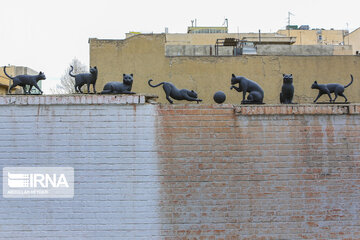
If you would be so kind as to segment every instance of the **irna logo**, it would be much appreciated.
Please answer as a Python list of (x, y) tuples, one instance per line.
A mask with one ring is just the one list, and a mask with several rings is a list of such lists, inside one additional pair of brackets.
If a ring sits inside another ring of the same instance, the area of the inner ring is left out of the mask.
[(36, 198), (72, 198), (74, 194), (74, 169), (69, 167), (5, 167), (3, 170), (3, 196), (7, 198), (21, 198), (25, 197)]
[(44, 188), (52, 187), (56, 188), (61, 187), (67, 187), (68, 189), (69, 185), (64, 173), (63, 174), (58, 175), (56, 174), (47, 174), (49, 173), (42, 174), (38, 173), (36, 174), (32, 174), (12, 173), (8, 172), (8, 186), (11, 188), (27, 188), (25, 187), (35, 188), (39, 187)]

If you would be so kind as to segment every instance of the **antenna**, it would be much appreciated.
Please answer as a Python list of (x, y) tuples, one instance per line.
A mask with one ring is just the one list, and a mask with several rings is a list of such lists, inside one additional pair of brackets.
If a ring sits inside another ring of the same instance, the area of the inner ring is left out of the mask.
[[(349, 31), (349, 23), (348, 22), (346, 23), (347, 27), (347, 34), (351, 33)], [(348, 37), (348, 45), (350, 45), (349, 42), (350, 37)]]
[(296, 15), (292, 14), (294, 13), (288, 12), (288, 23), (289, 27), (291, 24), (291, 15), (294, 16)]
[(290, 29), (291, 19), (291, 15), (294, 16), (296, 15), (292, 14), (289, 10), (288, 15), (288, 28), (287, 26), (288, 30), (288, 35), (290, 38)]

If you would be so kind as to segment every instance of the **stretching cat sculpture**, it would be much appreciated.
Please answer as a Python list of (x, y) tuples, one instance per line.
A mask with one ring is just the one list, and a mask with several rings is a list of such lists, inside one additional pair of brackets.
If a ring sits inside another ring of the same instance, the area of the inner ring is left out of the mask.
[(85, 84), (87, 84), (87, 92), (90, 93), (90, 86), (92, 83), (93, 87), (93, 92), (96, 93), (95, 85), (96, 83), (98, 72), (96, 65), (94, 68), (91, 68), (90, 66), (90, 73), (85, 73), (74, 75), (72, 74), (73, 68), (73, 66), (69, 66), (71, 67), (71, 71), (70, 69), (69, 74), (70, 76), (75, 78), (75, 85), (74, 85), (76, 93), (84, 93), (81, 91), (81, 87)]
[[(17, 86), (21, 86), (23, 88), (24, 94), (31, 94), (31, 90), (33, 86), (39, 90), (42, 95), (43, 91), (40, 88), (37, 83), (40, 80), (45, 80), (46, 78), (43, 72), (39, 71), (41, 72), (37, 75), (20, 75), (13, 77), (9, 76), (6, 71), (6, 66), (4, 66), (3, 70), (5, 75), (8, 77), (13, 80), (13, 84), (10, 86), (9, 91), (10, 92), (13, 88)], [(29, 85), (30, 87), (28, 91), (26, 91), (26, 85)]]
[[(353, 77), (350, 73), (351, 78), (351, 82), (348, 84), (344, 86), (344, 85), (334, 83), (332, 84), (318, 84), (317, 81), (314, 82), (311, 87), (313, 89), (318, 89), (319, 91), (318, 95), (314, 101), (314, 104), (323, 94), (327, 94), (328, 95), (330, 99), (330, 103), (334, 103), (338, 96), (338, 95), (343, 97), (345, 98), (345, 102), (347, 102), (347, 99), (344, 93), (345, 88), (349, 87), (353, 82)], [(335, 98), (332, 100), (330, 93), (334, 93), (335, 94)]]
[[(253, 81), (242, 76), (236, 76), (232, 73), (231, 84), (234, 85), (230, 87), (230, 89), (234, 89), (239, 92), (243, 92), (243, 97), (241, 103), (244, 104), (251, 104), (251, 103), (255, 104), (259, 104), (263, 103), (264, 93), (264, 92), (260, 86), (260, 85)], [(249, 92), (249, 94), (246, 101), (245, 99), (246, 93)], [(239, 84), (239, 87), (234, 86), (235, 84)]]
[(152, 85), (151, 83), (152, 79), (151, 78), (148, 82), (149, 86), (153, 87), (154, 88), (159, 86), (162, 85), (166, 95), (166, 99), (172, 104), (173, 104), (173, 102), (170, 98), (170, 97), (176, 100), (180, 100), (195, 101), (198, 103), (203, 100), (199, 99), (198, 100), (198, 96), (196, 92), (192, 90), (182, 89), (180, 90), (175, 87), (176, 86), (169, 82), (162, 82), (156, 85)]
[(282, 89), (280, 95), (280, 103), (285, 104), (291, 104), (294, 94), (293, 78), (292, 74), (283, 74), (283, 82)]
[(123, 74), (123, 83), (119, 82), (112, 82), (106, 83), (102, 92), (100, 93), (105, 94), (136, 94), (133, 92), (131, 92), (131, 90), (133, 82), (133, 74)]

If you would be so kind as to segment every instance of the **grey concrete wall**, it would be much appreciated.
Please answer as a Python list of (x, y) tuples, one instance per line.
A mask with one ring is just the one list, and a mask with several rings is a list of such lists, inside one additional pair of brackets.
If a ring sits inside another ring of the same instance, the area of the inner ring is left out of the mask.
[(330, 45), (257, 45), (257, 54), (260, 55), (269, 55), (290, 56), (315, 56), (319, 55), (324, 56), (329, 56), (334, 55), (334, 46)]
[[(165, 52), (166, 56), (206, 56), (215, 55), (215, 46), (213, 45), (166, 45), (165, 48)], [(220, 47), (219, 50), (219, 56), (232, 56), (233, 54), (233, 47)]]
[[(19, 66), (15, 66), (15, 75), (37, 75), (39, 72), (27, 67)], [(41, 83), (41, 82), (42, 81), (38, 82)], [(38, 70), (41, 71), (43, 70)]]

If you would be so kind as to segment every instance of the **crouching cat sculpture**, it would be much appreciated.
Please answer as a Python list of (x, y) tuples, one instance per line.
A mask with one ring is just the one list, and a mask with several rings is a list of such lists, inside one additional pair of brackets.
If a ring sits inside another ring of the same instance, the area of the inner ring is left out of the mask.
[[(37, 83), (40, 80), (45, 80), (46, 78), (43, 72), (39, 71), (41, 72), (37, 75), (20, 75), (13, 77), (9, 76), (6, 71), (6, 66), (4, 66), (3, 70), (5, 75), (8, 77), (13, 80), (13, 84), (10, 87), (8, 91), (9, 93), (14, 87), (19, 86), (20, 86), (23, 88), (24, 94), (31, 94), (31, 90), (33, 86), (39, 90), (42, 95), (43, 91), (40, 88)], [(26, 91), (26, 85), (29, 85), (30, 87), (28, 91)]]
[(280, 95), (280, 103), (285, 104), (292, 104), (292, 101), (294, 94), (293, 78), (292, 74), (283, 74), (283, 82), (282, 89)]
[(119, 82), (112, 82), (106, 83), (102, 92), (100, 93), (105, 94), (136, 94), (133, 92), (131, 92), (131, 90), (133, 82), (133, 74), (123, 74), (123, 83)]
[(90, 86), (92, 83), (93, 87), (93, 92), (96, 93), (95, 85), (96, 83), (98, 72), (96, 65), (94, 68), (91, 68), (90, 66), (90, 73), (85, 73), (74, 75), (72, 74), (73, 68), (73, 66), (69, 66), (71, 67), (71, 71), (70, 69), (69, 74), (70, 76), (75, 78), (75, 85), (74, 85), (76, 93), (84, 93), (81, 91), (81, 87), (85, 84), (87, 84), (87, 92), (90, 93)]
[[(311, 87), (313, 89), (318, 89), (319, 91), (318, 95), (314, 101), (314, 104), (323, 94), (327, 94), (328, 95), (330, 99), (330, 103), (334, 103), (338, 96), (338, 95), (343, 97), (345, 98), (345, 102), (347, 102), (347, 99), (344, 93), (345, 88), (349, 87), (353, 82), (353, 77), (350, 73), (351, 78), (351, 82), (348, 84), (344, 86), (344, 85), (333, 83), (335, 84), (318, 84), (317, 81), (314, 82)], [(335, 94), (335, 98), (332, 100), (330, 93), (334, 93)]]
[[(243, 92), (243, 95), (241, 103), (244, 104), (263, 104), (264, 92), (260, 86), (260, 85), (253, 81), (242, 76), (236, 76), (232, 73), (231, 84), (234, 85), (230, 87), (230, 89), (234, 89), (239, 92)], [(249, 93), (247, 99), (248, 100), (245, 100), (246, 94), (248, 91)], [(235, 84), (239, 84), (239, 87), (234, 86)]]
[(170, 97), (176, 100), (180, 100), (195, 101), (198, 103), (203, 100), (199, 99), (198, 100), (198, 96), (196, 92), (192, 90), (182, 89), (180, 90), (175, 87), (172, 83), (168, 82), (162, 82), (156, 85), (152, 85), (151, 83), (152, 79), (151, 78), (148, 82), (149, 86), (153, 87), (154, 88), (159, 86), (162, 85), (166, 95), (166, 99), (171, 103), (169, 104), (173, 104), (173, 102), (170, 98)]

